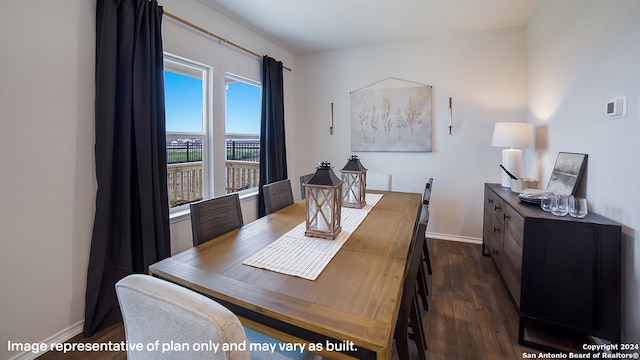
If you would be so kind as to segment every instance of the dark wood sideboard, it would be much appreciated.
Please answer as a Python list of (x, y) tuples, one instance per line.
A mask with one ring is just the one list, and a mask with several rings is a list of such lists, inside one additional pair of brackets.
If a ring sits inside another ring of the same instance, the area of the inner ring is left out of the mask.
[(621, 336), (621, 225), (595, 214), (590, 213), (583, 219), (576, 219), (569, 216), (559, 217), (543, 211), (537, 205), (521, 202), (516, 193), (498, 184), (484, 184), (483, 255), (490, 256), (519, 315), (519, 344), (550, 350), (554, 349), (525, 339), (525, 328), (530, 321), (567, 329), (586, 335), (619, 343)]

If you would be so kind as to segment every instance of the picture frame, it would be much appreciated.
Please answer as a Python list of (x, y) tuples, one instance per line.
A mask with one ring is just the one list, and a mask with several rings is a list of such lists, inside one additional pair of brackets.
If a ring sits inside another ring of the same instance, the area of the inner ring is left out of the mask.
[(364, 90), (360, 89), (351, 93), (351, 151), (412, 152), (432, 152), (432, 86), (427, 85), (409, 86)]
[(561, 152), (559, 152), (546, 190), (556, 194), (567, 195), (574, 195), (587, 162), (588, 154)]

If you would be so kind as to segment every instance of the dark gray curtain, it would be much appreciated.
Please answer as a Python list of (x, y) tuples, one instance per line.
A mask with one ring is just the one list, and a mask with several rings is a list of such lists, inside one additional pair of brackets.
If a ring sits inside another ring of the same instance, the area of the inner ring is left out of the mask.
[(87, 281), (84, 333), (87, 337), (109, 325), (122, 320), (113, 284), (130, 273), (145, 273), (149, 265), (170, 255), (165, 132), (163, 61), (161, 30), (162, 9), (154, 0), (96, 0), (96, 15), (95, 123), (96, 131), (95, 153), (97, 185), (96, 206)]
[(281, 62), (264, 55), (262, 66), (262, 101), (260, 147), (260, 167), (258, 212), (260, 217), (265, 216), (264, 199), (262, 188), (263, 185), (288, 178), (287, 171), (285, 137), (284, 114), (283, 71), (283, 66)]

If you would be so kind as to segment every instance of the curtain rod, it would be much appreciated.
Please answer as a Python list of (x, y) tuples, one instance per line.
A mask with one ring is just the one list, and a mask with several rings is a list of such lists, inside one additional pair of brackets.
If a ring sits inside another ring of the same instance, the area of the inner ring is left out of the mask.
[[(237, 48), (258, 58), (262, 60), (263, 56), (242, 46), (235, 43), (226, 39), (190, 22), (168, 12), (164, 10), (163, 15), (164, 15), (198, 31), (217, 39), (219, 43), (223, 43), (222, 42)], [(288, 71), (292, 71), (291, 68), (287, 67), (283, 65), (283, 69)]]

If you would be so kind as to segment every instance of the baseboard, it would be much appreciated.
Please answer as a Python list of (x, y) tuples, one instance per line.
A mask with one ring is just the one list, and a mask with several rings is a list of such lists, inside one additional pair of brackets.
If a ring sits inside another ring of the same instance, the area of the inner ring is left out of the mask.
[[(82, 320), (77, 323), (55, 334), (44, 340), (40, 341), (40, 343), (50, 344), (53, 343), (62, 343), (67, 341), (77, 335), (83, 332), (84, 320)], [(44, 353), (35, 353), (28, 351), (24, 351), (26, 352), (19, 353), (12, 357), (7, 360), (33, 360), (42, 355)]]
[(482, 239), (474, 237), (469, 237), (457, 235), (442, 234), (438, 233), (426, 232), (426, 236), (430, 238), (442, 240), (453, 241), (468, 243), (482, 245)]

